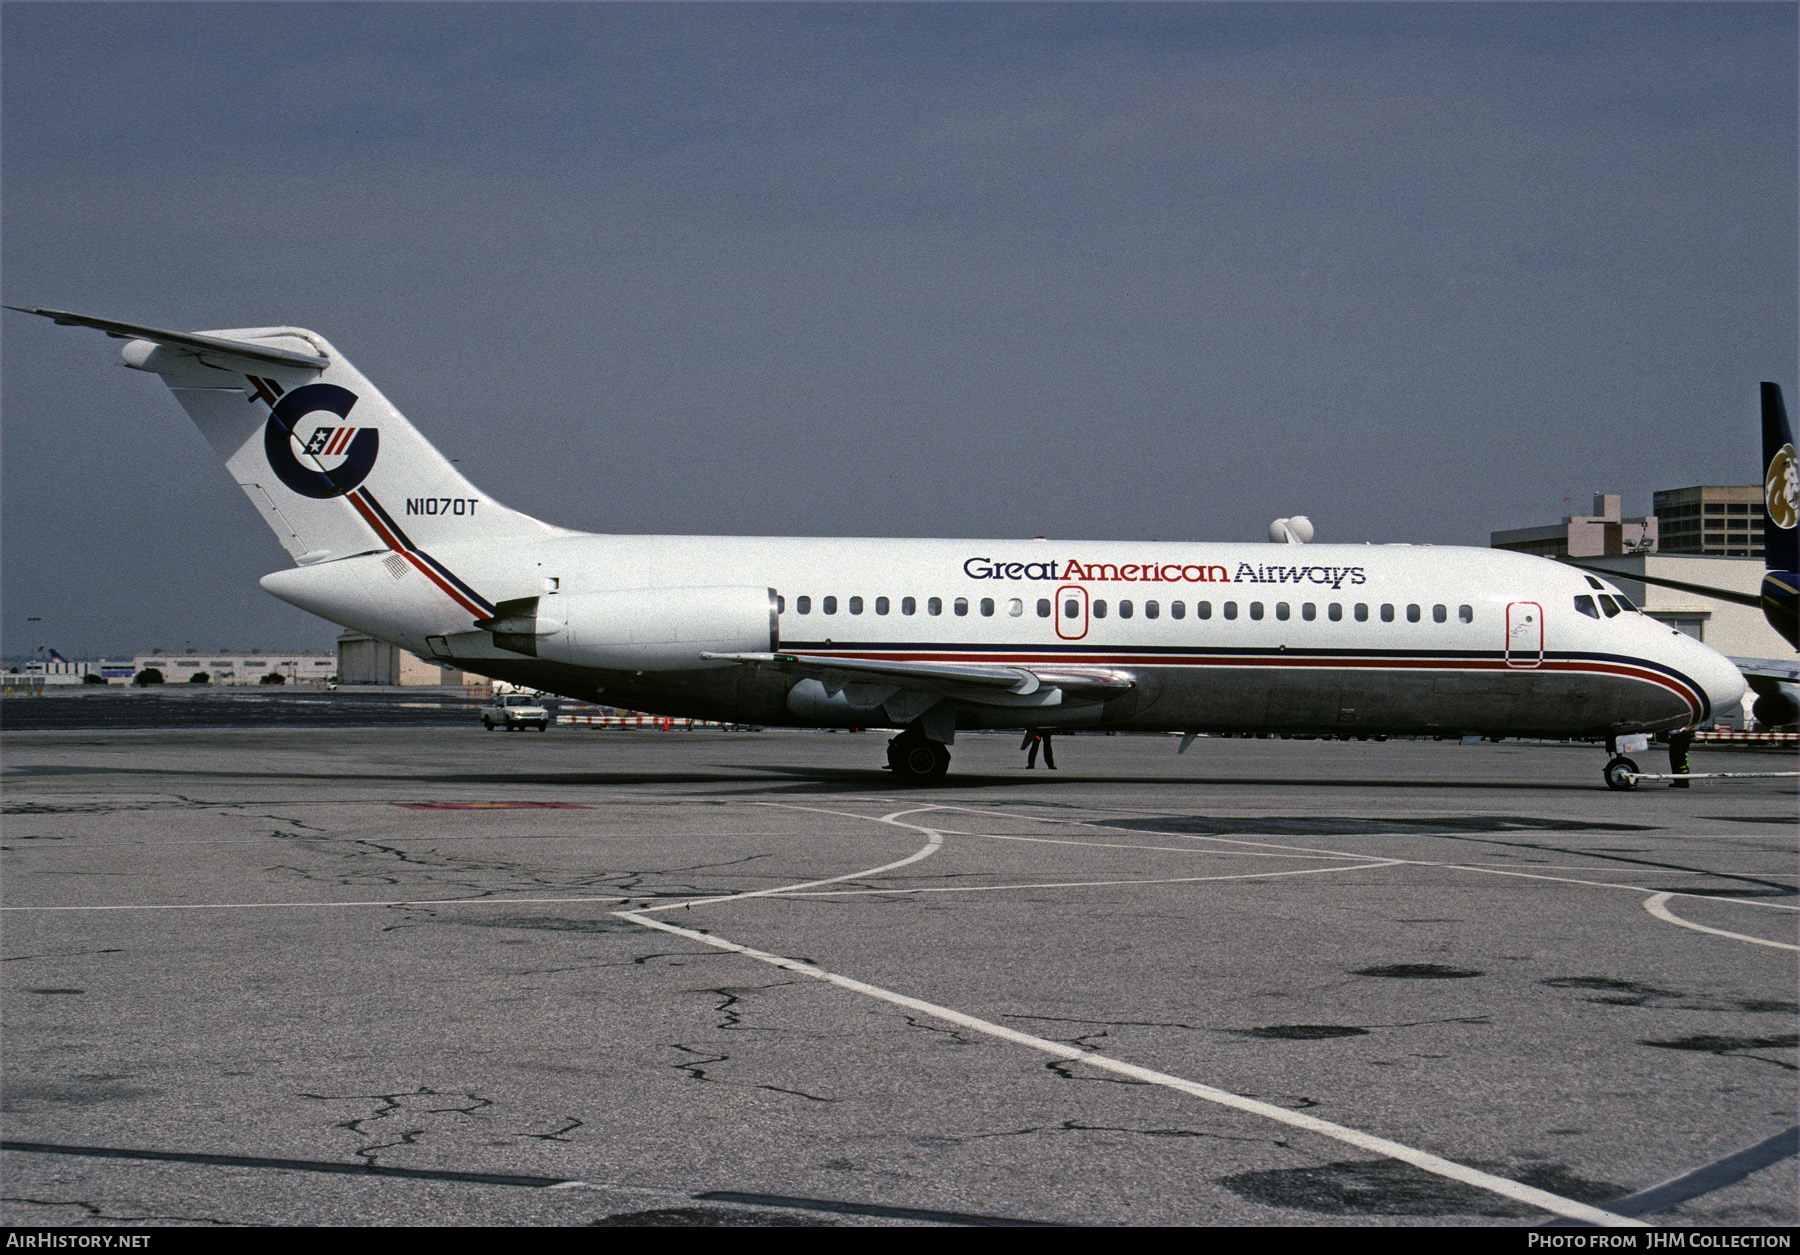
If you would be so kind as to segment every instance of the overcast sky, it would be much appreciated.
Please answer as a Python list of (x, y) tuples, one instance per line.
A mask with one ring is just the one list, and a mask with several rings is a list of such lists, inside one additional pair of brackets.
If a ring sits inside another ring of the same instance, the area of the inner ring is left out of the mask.
[[(769, 5), (10, 4), (4, 6), (4, 298), (183, 330), (295, 323), (326, 335), (475, 481), (507, 503), (564, 525), (602, 531), (1261, 540), (1272, 517), (1308, 513), (1321, 540), (1486, 544), (1490, 529), (1549, 523), (1607, 489), (1644, 514), (1654, 488), (1757, 481), (1756, 382), (1796, 383), (1796, 8), (1793, 4)], [(288, 560), (158, 379), (118, 368), (116, 340), (4, 314), (3, 642), (7, 652), (328, 646), (337, 630), (263, 594), (255, 580)]]

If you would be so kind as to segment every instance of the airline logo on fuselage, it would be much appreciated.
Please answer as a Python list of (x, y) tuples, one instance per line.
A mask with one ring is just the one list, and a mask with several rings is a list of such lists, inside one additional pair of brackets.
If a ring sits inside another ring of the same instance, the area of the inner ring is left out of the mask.
[(1359, 586), (1366, 581), (1365, 567), (1238, 563), (1235, 572), (1220, 564), (1082, 562), (1074, 559), (1031, 562), (1008, 562), (973, 556), (962, 564), (963, 573), (971, 579), (1073, 583), (1103, 582), (1314, 584), (1338, 589), (1346, 583)]

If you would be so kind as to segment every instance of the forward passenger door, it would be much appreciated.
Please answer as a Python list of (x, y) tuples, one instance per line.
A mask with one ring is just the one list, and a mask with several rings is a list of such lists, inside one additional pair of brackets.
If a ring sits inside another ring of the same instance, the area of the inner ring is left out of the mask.
[(1506, 613), (1507, 627), (1505, 658), (1507, 666), (1517, 668), (1535, 668), (1542, 663), (1544, 650), (1543, 615), (1541, 604), (1533, 602), (1514, 602), (1508, 604)]

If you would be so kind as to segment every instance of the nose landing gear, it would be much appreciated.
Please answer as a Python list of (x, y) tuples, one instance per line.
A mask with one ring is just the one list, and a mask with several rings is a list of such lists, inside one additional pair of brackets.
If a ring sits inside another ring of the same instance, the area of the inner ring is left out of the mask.
[(1633, 759), (1621, 755), (1611, 758), (1606, 764), (1603, 770), (1605, 782), (1609, 789), (1623, 791), (1634, 790), (1637, 786), (1638, 765)]
[(929, 739), (916, 729), (908, 729), (890, 740), (887, 751), (888, 763), (897, 779), (907, 784), (926, 784), (938, 782), (946, 775), (951, 757), (948, 747), (941, 743)]

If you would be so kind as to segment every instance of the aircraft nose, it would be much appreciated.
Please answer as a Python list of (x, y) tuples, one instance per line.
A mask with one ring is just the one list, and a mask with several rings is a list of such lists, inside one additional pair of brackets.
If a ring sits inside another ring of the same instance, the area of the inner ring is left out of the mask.
[(1743, 675), (1730, 660), (1710, 647), (1695, 642), (1697, 656), (1693, 661), (1690, 673), (1704, 689), (1709, 701), (1713, 719), (1735, 716), (1747, 688)]

